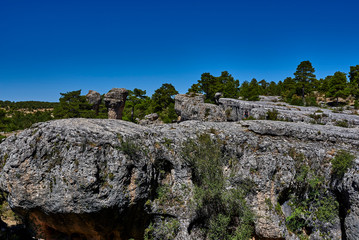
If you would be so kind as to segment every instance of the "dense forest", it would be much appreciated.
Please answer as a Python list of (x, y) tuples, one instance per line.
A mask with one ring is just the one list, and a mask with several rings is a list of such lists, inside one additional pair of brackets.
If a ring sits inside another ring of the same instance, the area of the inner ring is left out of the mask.
[[(315, 70), (310, 61), (303, 61), (298, 65), (293, 77), (288, 77), (276, 83), (275, 81), (268, 82), (264, 79), (259, 81), (254, 78), (250, 81), (244, 81), (242, 84), (226, 71), (222, 72), (220, 76), (214, 76), (209, 73), (203, 73), (200, 79), (188, 89), (188, 92), (201, 93), (205, 95), (206, 102), (214, 104), (216, 92), (221, 92), (223, 97), (232, 98), (241, 98), (245, 100), (254, 101), (259, 100), (259, 95), (276, 96), (281, 96), (283, 101), (294, 105), (330, 107), (334, 106), (359, 108), (359, 65), (351, 66), (348, 73), (338, 71), (331, 75), (320, 79), (316, 79)], [(20, 102), (0, 101), (0, 132), (9, 132), (30, 127), (33, 123), (55, 119), (80, 117), (85, 118), (107, 118), (107, 110), (103, 100), (101, 102), (98, 114), (96, 114), (92, 107), (86, 100), (85, 95), (81, 95), (81, 90), (62, 93), (58, 103), (31, 101)], [(172, 122), (176, 120), (177, 116), (174, 110), (174, 96), (179, 93), (172, 84), (164, 83), (159, 89), (155, 90), (154, 94), (150, 97), (146, 95), (146, 90), (138, 89), (129, 90), (129, 93), (123, 115), (124, 120), (135, 122), (150, 113), (158, 113), (162, 121), (166, 123)], [(1, 134), (0, 138), (5, 138)]]

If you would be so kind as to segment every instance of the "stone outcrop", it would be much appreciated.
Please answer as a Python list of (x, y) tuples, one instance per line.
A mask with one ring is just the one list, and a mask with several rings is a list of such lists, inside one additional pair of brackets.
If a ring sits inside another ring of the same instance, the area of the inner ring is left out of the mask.
[[(338, 208), (331, 211), (331, 220), (324, 223), (313, 217), (306, 220), (309, 228), (304, 230), (310, 239), (358, 239), (359, 233), (358, 223), (359, 215), (359, 170), (358, 129), (349, 129), (326, 125), (317, 125), (301, 123), (270, 121), (213, 122), (193, 121), (185, 121), (178, 124), (153, 125), (148, 127), (122, 121), (91, 119), (65, 119), (36, 124), (31, 128), (8, 138), (0, 144), (0, 190), (8, 194), (8, 201), (13, 210), (31, 223), (38, 236), (47, 239), (68, 239), (72, 238), (93, 239), (143, 239), (146, 227), (155, 226), (159, 229), (172, 221), (178, 222), (173, 231), (173, 239), (203, 239), (195, 220), (196, 213), (193, 208), (193, 191), (194, 187), (191, 170), (183, 159), (183, 144), (190, 139), (196, 139), (199, 134), (208, 134), (221, 144), (221, 150), (228, 160), (224, 168), (230, 189), (245, 181), (252, 181), (252, 189), (246, 197), (246, 201), (256, 216), (255, 225), (255, 239), (300, 239), (287, 229), (286, 220), (294, 211), (289, 199), (298, 191), (310, 191), (300, 187), (300, 180), (303, 176), (302, 166), (306, 167), (308, 176), (320, 176), (325, 195), (340, 203)], [(334, 178), (330, 161), (341, 150), (346, 150), (355, 156), (354, 163), (341, 178)], [(165, 199), (159, 199), (158, 188), (166, 189)], [(315, 212), (318, 206), (312, 206), (310, 211)], [(204, 103), (199, 101), (197, 107), (202, 108)], [(189, 110), (181, 108), (181, 112), (185, 113)]]
[(341, 122), (345, 122), (350, 127), (355, 127), (359, 126), (359, 115), (357, 115), (357, 111), (353, 110), (352, 114), (347, 114), (335, 112), (329, 109), (325, 109), (316, 107), (310, 107), (294, 106), (281, 102), (268, 102), (256, 101), (252, 102), (226, 98), (219, 99), (220, 105), (228, 113), (227, 121), (236, 121), (251, 117), (258, 119), (266, 119), (268, 111), (277, 111), (277, 119), (279, 120), (293, 122), (303, 122), (307, 123), (335, 125)]
[(96, 112), (96, 114), (98, 114), (99, 108), (101, 101), (101, 97), (100, 93), (97, 92), (92, 90), (89, 90), (88, 94), (86, 96), (87, 101), (93, 106), (93, 108)]
[(145, 119), (136, 119), (138, 122), (138, 124), (143, 125), (153, 125), (164, 124), (162, 120), (159, 119), (159, 115), (156, 113), (152, 113), (147, 115), (143, 118)]
[(293, 106), (286, 103), (274, 101), (278, 98), (263, 97), (262, 101), (253, 101), (253, 102), (227, 98), (220, 98), (218, 101), (219, 105), (204, 103), (204, 96), (200, 94), (189, 94), (185, 95), (177, 95), (175, 98), (175, 107), (176, 113), (180, 116), (181, 121), (188, 120), (215, 121), (237, 121), (245, 119), (268, 119), (268, 112), (275, 111), (277, 120), (292, 122), (302, 122), (315, 124), (334, 125), (340, 125), (350, 127), (359, 127), (359, 116), (357, 110), (352, 110), (351, 114), (347, 114), (341, 113), (327, 109), (312, 107)]
[(267, 102), (279, 102), (283, 99), (279, 96), (271, 96), (259, 95), (259, 97), (260, 101)]
[(122, 116), (123, 110), (125, 106), (126, 99), (128, 95), (128, 91), (124, 88), (114, 88), (109, 91), (109, 92), (105, 94), (105, 99), (104, 97), (105, 104), (108, 109), (108, 118), (111, 119), (122, 119)]
[(216, 105), (207, 103), (204, 102), (204, 95), (191, 93), (189, 94), (179, 94), (175, 96), (175, 109), (176, 113), (180, 116), (180, 121), (192, 120), (211, 121), (218, 122), (226, 120), (225, 114), (222, 108)]

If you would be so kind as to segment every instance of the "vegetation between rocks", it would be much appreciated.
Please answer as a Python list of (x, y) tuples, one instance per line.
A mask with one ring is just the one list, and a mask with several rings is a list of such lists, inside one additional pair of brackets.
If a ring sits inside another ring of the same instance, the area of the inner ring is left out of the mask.
[(332, 173), (336, 176), (340, 178), (342, 178), (349, 168), (352, 167), (355, 156), (344, 150), (340, 150), (336, 155), (331, 161), (332, 165)]
[(304, 239), (314, 231), (319, 231), (323, 236), (327, 234), (327, 224), (333, 224), (338, 218), (339, 204), (331, 191), (327, 188), (328, 184), (323, 176), (317, 171), (308, 166), (307, 160), (304, 154), (296, 152), (294, 148), (288, 154), (294, 159), (296, 172), (294, 184), (289, 192), (288, 199), (288, 203), (292, 210), (291, 214), (286, 219), (286, 225), (289, 230), (297, 234), (302, 239)]
[(221, 147), (219, 142), (211, 138), (209, 134), (203, 134), (198, 136), (197, 140), (189, 140), (184, 144), (183, 157), (186, 162), (191, 168), (193, 181), (195, 185), (194, 192), (193, 203), (196, 214), (193, 224), (202, 229), (205, 235), (210, 239), (248, 239), (252, 236), (253, 232), (254, 215), (246, 204), (245, 197), (247, 193), (246, 189), (238, 185), (230, 186), (228, 180), (223, 173), (223, 169), (228, 159), (222, 154)]

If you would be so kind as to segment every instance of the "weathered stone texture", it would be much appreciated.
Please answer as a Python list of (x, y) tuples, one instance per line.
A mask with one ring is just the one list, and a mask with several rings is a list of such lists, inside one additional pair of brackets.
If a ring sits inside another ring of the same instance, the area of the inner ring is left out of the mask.
[(314, 107), (309, 107), (293, 106), (286, 103), (273, 101), (277, 98), (264, 97), (262, 101), (245, 101), (236, 99), (224, 98), (220, 98), (218, 101), (218, 105), (212, 104), (204, 103), (204, 95), (200, 94), (188, 94), (186, 95), (180, 94), (175, 96), (175, 107), (176, 113), (180, 116), (181, 121), (190, 120), (213, 121), (237, 121), (250, 118), (259, 119), (267, 119), (268, 113), (270, 111), (276, 111), (278, 120), (293, 122), (301, 122), (326, 125), (338, 125), (339, 123), (343, 123), (350, 127), (359, 127), (359, 116), (357, 110), (352, 110), (352, 114), (333, 112), (332, 110)]
[(128, 95), (128, 91), (124, 88), (114, 88), (109, 91), (109, 92), (105, 94), (105, 99), (104, 97), (105, 104), (108, 109), (108, 118), (111, 119), (122, 119), (122, 115), (125, 105), (126, 99)]
[[(193, 222), (195, 213), (191, 205), (193, 190), (191, 170), (183, 161), (182, 152), (183, 143), (189, 139), (196, 139), (199, 133), (205, 133), (220, 140), (224, 154), (231, 157), (231, 163), (225, 166), (227, 175), (232, 179), (229, 183), (234, 186), (245, 179), (253, 181), (254, 190), (245, 198), (256, 215), (255, 232), (257, 239), (298, 239), (295, 235), (289, 232), (285, 224), (285, 218), (292, 212), (285, 198), (280, 201), (281, 214), (268, 207), (268, 201), (276, 206), (281, 195), (293, 187), (296, 177), (296, 161), (289, 152), (293, 151), (304, 156), (303, 164), (307, 165), (316, 173), (322, 175), (326, 184), (326, 191), (334, 196), (340, 203), (340, 210), (333, 222), (326, 225), (326, 236), (330, 239), (339, 239), (343, 235), (352, 240), (358, 239), (359, 198), (358, 129), (354, 129), (298, 123), (265, 121), (217, 122), (187, 121), (176, 124), (169, 124), (146, 127), (123, 121), (91, 119), (64, 119), (37, 124), (31, 128), (8, 138), (0, 144), (0, 160), (2, 164), (0, 175), (0, 189), (8, 194), (9, 204), (15, 211), (35, 225), (39, 235), (46, 239), (75, 236), (90, 239), (142, 239), (146, 227), (152, 222), (158, 226), (161, 222), (173, 219), (179, 220), (179, 228), (175, 239), (204, 239), (197, 227), (188, 228)], [(330, 160), (340, 148), (346, 150), (356, 156), (355, 163), (344, 176), (342, 180), (332, 180)], [(156, 198), (156, 188), (164, 185), (168, 186), (168, 195), (177, 201), (159, 202)], [(320, 229), (314, 227), (308, 239), (320, 239)]]
[(92, 105), (94, 110), (95, 110), (95, 111), (97, 115), (99, 111), (99, 107), (101, 102), (101, 96), (98, 92), (91, 90), (89, 90), (88, 94), (86, 96), (87, 101)]
[(220, 122), (226, 120), (225, 114), (221, 107), (213, 104), (204, 103), (204, 95), (191, 93), (192, 94), (179, 94), (175, 96), (175, 108), (176, 112), (180, 117), (180, 121), (193, 120), (209, 121)]

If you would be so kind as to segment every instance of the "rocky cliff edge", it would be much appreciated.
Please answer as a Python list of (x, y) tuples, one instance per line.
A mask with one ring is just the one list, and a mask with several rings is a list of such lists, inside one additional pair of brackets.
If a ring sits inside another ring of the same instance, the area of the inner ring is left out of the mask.
[[(191, 139), (195, 141), (203, 133), (220, 143), (221, 153), (229, 159), (223, 167), (228, 189), (249, 182), (250, 189), (244, 199), (255, 216), (253, 235), (258, 239), (298, 239), (301, 235), (313, 239), (359, 239), (359, 170), (358, 159), (359, 129), (349, 129), (326, 125), (268, 121), (212, 122), (186, 121), (181, 123), (147, 127), (119, 120), (65, 119), (36, 124), (31, 128), (8, 138), (0, 144), (0, 190), (7, 194), (8, 201), (13, 210), (21, 216), (37, 237), (49, 239), (74, 239), (78, 237), (85, 239), (140, 239), (152, 229), (154, 239), (205, 239), (194, 206), (194, 189), (193, 172), (184, 160), (184, 144)], [(352, 164), (341, 177), (333, 171), (332, 160), (343, 150), (355, 157)], [(296, 202), (295, 197), (302, 197), (313, 200), (308, 204)], [(300, 223), (300, 231), (293, 231), (294, 220)], [(303, 214), (295, 215), (301, 209)]]

